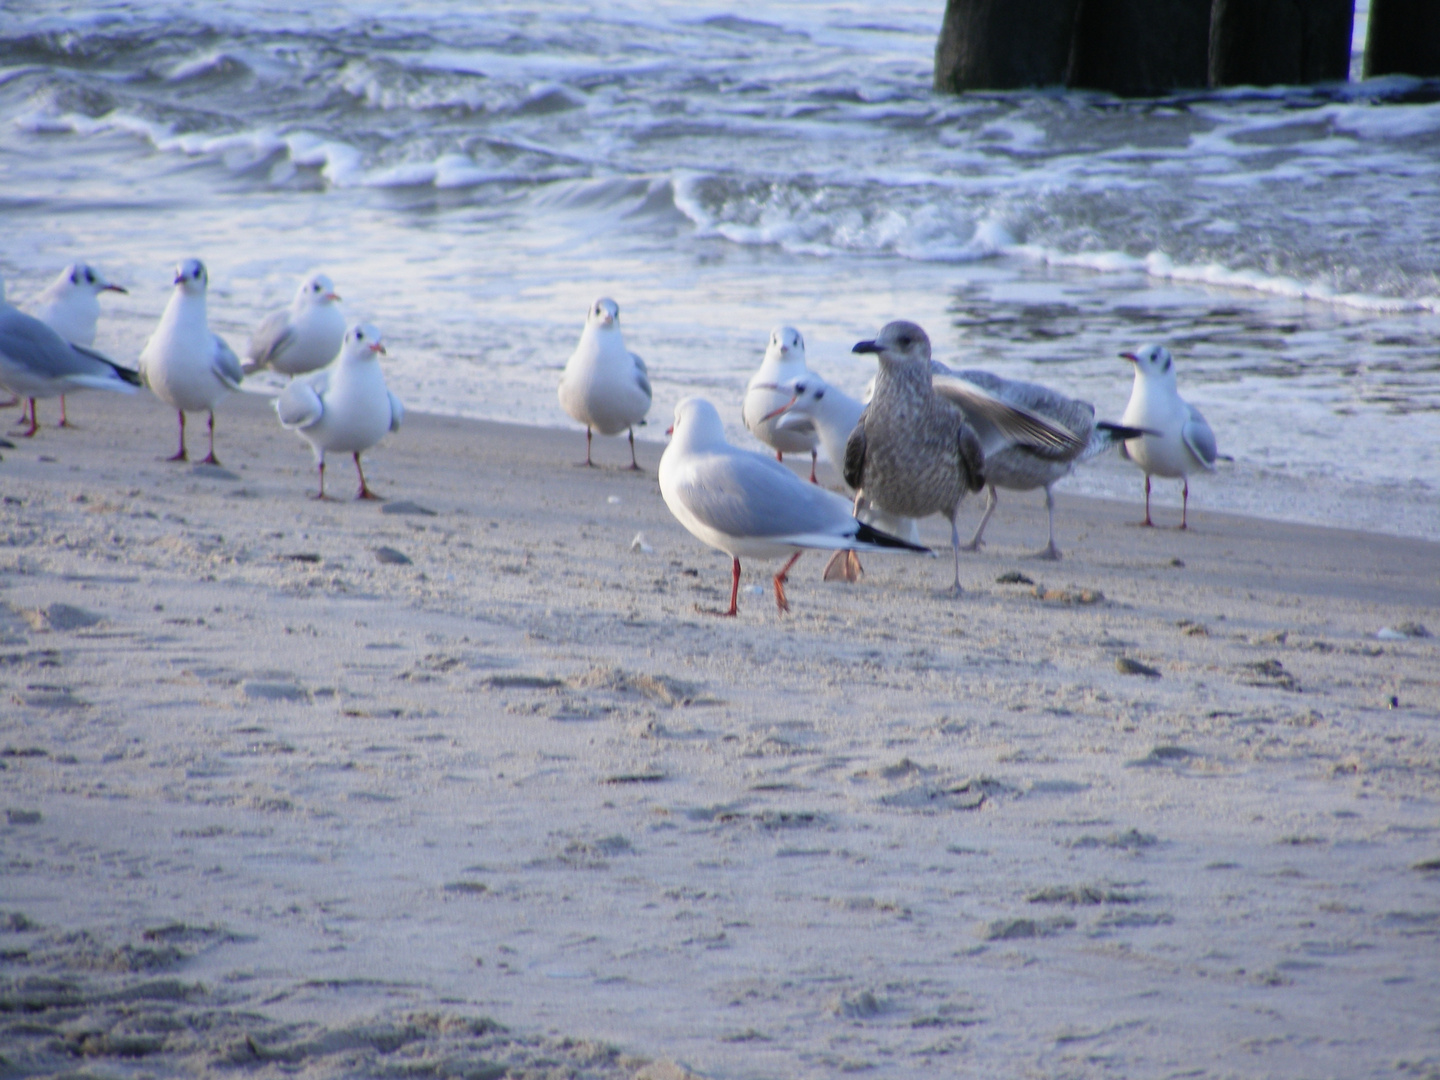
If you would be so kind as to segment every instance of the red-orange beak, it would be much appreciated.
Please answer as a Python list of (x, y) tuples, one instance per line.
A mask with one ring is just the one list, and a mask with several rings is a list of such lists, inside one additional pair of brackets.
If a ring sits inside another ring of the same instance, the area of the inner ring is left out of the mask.
[(1124, 352), (1119, 354), (1120, 358), (1133, 363), (1139, 362), (1137, 356), (1132, 352)]

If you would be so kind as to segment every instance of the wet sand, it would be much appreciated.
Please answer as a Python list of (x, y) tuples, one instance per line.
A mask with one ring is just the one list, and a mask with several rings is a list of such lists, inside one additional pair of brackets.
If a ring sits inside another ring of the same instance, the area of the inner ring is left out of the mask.
[[(1440, 1076), (1440, 637), (1440, 586), (1440, 544), (1207, 513), (1197, 498), (1188, 532), (1138, 529), (1139, 505), (1060, 496), (1058, 564), (1022, 558), (1045, 540), (1041, 497), (1004, 494), (983, 552), (964, 561), (965, 597), (947, 598), (948, 558), (870, 557), (858, 586), (820, 583), (821, 556), (802, 558), (787, 587), (794, 614), (776, 614), (766, 564), (747, 565), (738, 620), (698, 613), (728, 598), (728, 560), (691, 539), (667, 514), (653, 477), (661, 445), (641, 444), (642, 475), (622, 471), (623, 441), (596, 440), (601, 470), (582, 470), (584, 435), (415, 415), (367, 459), (367, 478), (388, 504), (354, 503), (350, 463), (333, 460), (328, 486), (345, 501), (316, 503), (309, 452), (255, 396), (232, 397), (218, 415), (220, 470), (169, 464), (175, 417), (148, 397), (75, 396), (73, 433), (46, 429), (0, 461), (0, 1074), (186, 1075), (228, 1064), (253, 1075), (682, 1076)], [(943, 550), (949, 529), (932, 518), (923, 535)]]

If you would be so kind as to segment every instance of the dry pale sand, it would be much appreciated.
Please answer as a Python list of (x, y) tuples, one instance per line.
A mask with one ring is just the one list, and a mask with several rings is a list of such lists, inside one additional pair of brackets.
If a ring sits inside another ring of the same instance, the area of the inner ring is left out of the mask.
[[(0, 806), (0, 1074), (328, 1076), (983, 1077), (1440, 1077), (1440, 639), (1399, 633), (1405, 623), (1440, 631), (1440, 545), (1206, 514), (1201, 490), (1189, 533), (1135, 528), (1139, 506), (1062, 497), (1059, 565), (1021, 559), (1045, 537), (1039, 495), (1006, 497), (958, 601), (945, 597), (947, 558), (871, 557), (859, 586), (819, 583), (820, 556), (802, 559), (789, 587), (794, 615), (778, 617), (759, 565), (735, 621), (696, 613), (726, 599), (729, 566), (672, 522), (653, 479), (661, 446), (643, 446), (646, 474), (576, 469), (584, 436), (415, 415), (371, 457), (370, 480), (391, 504), (315, 503), (308, 452), (254, 396), (231, 399), (219, 415), (221, 472), (168, 464), (174, 415), (149, 398), (75, 397), (76, 432), (45, 430), (0, 463)], [(348, 462), (334, 462), (332, 491), (354, 491)], [(596, 456), (618, 466), (624, 444), (602, 440)], [(403, 498), (435, 514), (391, 514)], [(1015, 570), (1041, 585), (1000, 583)]]

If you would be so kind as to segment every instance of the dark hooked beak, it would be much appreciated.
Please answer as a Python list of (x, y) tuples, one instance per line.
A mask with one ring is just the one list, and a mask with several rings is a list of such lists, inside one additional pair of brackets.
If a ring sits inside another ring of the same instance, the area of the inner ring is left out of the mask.
[(882, 350), (875, 341), (871, 340), (857, 342), (852, 349), (852, 353), (870, 353), (879, 354)]
[(128, 290), (120, 286), (113, 284), (106, 284), (101, 291), (114, 291), (123, 294), (128, 294)]

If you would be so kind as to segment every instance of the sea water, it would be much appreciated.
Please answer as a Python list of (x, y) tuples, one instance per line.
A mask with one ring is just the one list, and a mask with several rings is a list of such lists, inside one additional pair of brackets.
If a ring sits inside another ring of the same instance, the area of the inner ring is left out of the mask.
[[(0, 9), (0, 266), (13, 301), (24, 305), (70, 260), (84, 257), (132, 292), (106, 300), (98, 346), (132, 362), (166, 301), (174, 262), (195, 254), (210, 266), (212, 323), (235, 345), (315, 267), (332, 275), (351, 319), (377, 322), (388, 338), (390, 385), (415, 410), (568, 427), (554, 388), (593, 299), (614, 296), (629, 346), (648, 361), (656, 393), (647, 435), (659, 438), (678, 399), (695, 392), (713, 399), (741, 443), (740, 395), (776, 323), (802, 330), (814, 369), (857, 394), (875, 369), (849, 347), (902, 316), (927, 327), (940, 360), (1049, 383), (1117, 419), (1130, 393), (1131, 369), (1117, 354), (1153, 340), (1173, 349), (1184, 394), (1206, 413), (1230, 462), (1192, 484), (1192, 505), (1440, 539), (1440, 84), (1398, 77), (1313, 88), (1246, 88), (1145, 100), (1058, 91), (937, 95), (929, 87), (943, 1), (878, 3), (766, 0), (731, 7), (680, 0), (593, 3), (327, 3), (18, 2)], [(1065, 489), (1139, 499), (1140, 474), (1114, 458), (1066, 480)], [(1178, 484), (1160, 482), (1156, 498), (1178, 503)]]

